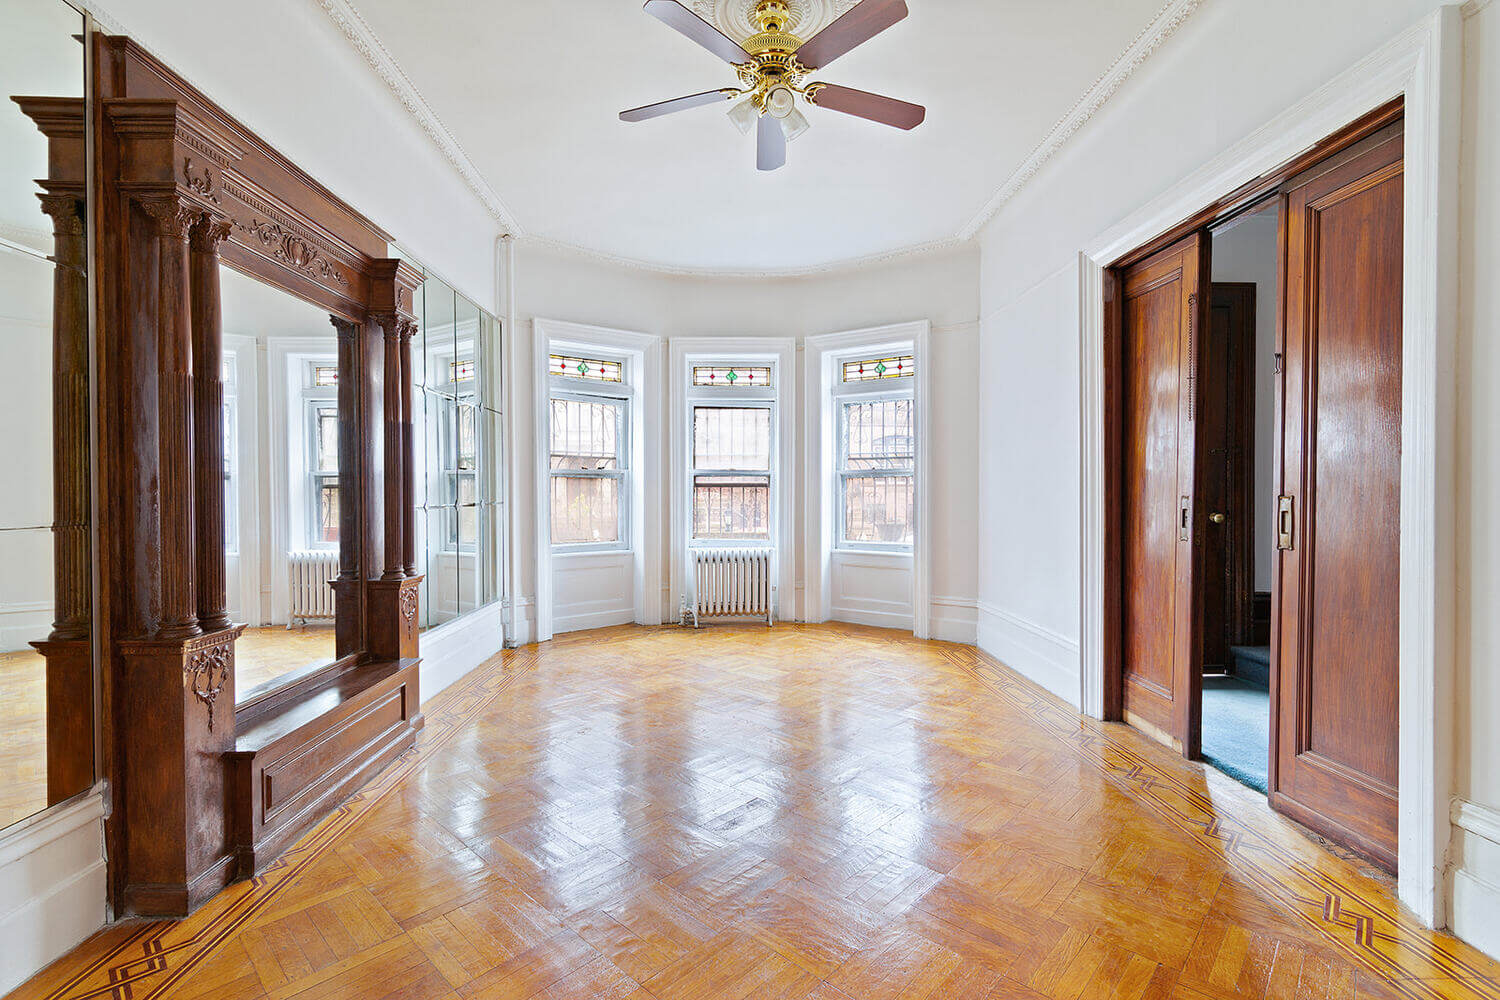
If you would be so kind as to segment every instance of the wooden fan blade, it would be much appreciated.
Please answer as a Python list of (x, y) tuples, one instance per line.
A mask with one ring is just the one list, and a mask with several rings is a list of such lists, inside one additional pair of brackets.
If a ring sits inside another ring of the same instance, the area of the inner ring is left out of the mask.
[(709, 23), (675, 0), (648, 0), (643, 7), (646, 12), (731, 64), (740, 64), (754, 61), (753, 57), (740, 46)]
[(626, 122), (639, 122), (729, 99), (739, 93), (731, 89), (719, 89), (661, 102), (621, 112), (619, 118)]
[(913, 129), (925, 120), (925, 107), (887, 97), (837, 85), (820, 85), (815, 88), (809, 88), (808, 100), (816, 106), (863, 118), (905, 130)]
[(762, 115), (759, 120), (757, 134), (758, 169), (762, 171), (775, 171), (786, 164), (786, 139), (780, 121), (769, 115)]
[(862, 0), (847, 12), (799, 47), (795, 57), (809, 70), (823, 67), (907, 17), (909, 12), (905, 0)]

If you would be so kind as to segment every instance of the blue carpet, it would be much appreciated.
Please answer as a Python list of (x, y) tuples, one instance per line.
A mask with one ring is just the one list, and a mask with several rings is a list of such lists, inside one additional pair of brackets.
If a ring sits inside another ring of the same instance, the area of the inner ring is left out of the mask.
[(1252, 686), (1232, 677), (1205, 677), (1203, 682), (1202, 755), (1205, 761), (1236, 780), (1263, 793), (1267, 791), (1269, 732), (1269, 691)]

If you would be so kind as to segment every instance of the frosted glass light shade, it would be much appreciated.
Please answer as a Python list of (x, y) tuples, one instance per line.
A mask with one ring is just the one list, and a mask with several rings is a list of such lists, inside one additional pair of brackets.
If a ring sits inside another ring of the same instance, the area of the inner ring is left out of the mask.
[(749, 134), (756, 126), (760, 113), (754, 104), (752, 99), (748, 98), (730, 107), (728, 116), (743, 134)]
[(790, 113), (781, 119), (780, 124), (787, 142), (794, 140), (810, 128), (811, 123), (798, 109), (793, 108)]

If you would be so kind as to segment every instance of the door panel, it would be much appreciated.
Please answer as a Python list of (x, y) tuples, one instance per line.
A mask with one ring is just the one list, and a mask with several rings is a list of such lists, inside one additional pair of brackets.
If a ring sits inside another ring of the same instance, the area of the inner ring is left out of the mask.
[(1291, 498), (1292, 547), (1279, 555), (1275, 645), (1279, 653), (1273, 704), (1274, 749), (1271, 794), (1273, 806), (1394, 868), (1396, 845), (1400, 439), (1402, 313), (1402, 141), (1399, 126), (1371, 138), (1332, 166), (1316, 168), (1287, 186), (1286, 243), (1284, 494)]
[(1197, 753), (1199, 671), (1195, 665), (1197, 618), (1192, 590), (1195, 513), (1192, 503), (1194, 468), (1194, 338), (1202, 326), (1208, 250), (1205, 237), (1196, 234), (1126, 270), (1122, 277), (1121, 346), (1121, 477), (1120, 492), (1121, 668), (1123, 709), (1126, 719), (1189, 753)]
[(1198, 363), (1198, 392), (1202, 407), (1198, 444), (1198, 503), (1203, 508), (1202, 562), (1203, 622), (1201, 663), (1205, 672), (1227, 671), (1230, 666), (1229, 646), (1248, 642), (1253, 599), (1253, 486), (1255, 319), (1256, 286), (1252, 283), (1216, 282), (1212, 284), (1208, 333), (1200, 347)]

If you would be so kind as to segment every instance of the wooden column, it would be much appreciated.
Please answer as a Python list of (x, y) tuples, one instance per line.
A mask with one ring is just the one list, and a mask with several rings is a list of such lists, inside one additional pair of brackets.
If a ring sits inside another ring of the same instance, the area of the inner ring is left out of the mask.
[(88, 315), (84, 202), (74, 194), (42, 194), (42, 208), (54, 221), (53, 362), (53, 456), (54, 624), (47, 640), (31, 644), (46, 658), (47, 760), (47, 799), (50, 806), (89, 788), (94, 778), (91, 619), (90, 491)]
[(403, 563), (406, 578), (416, 577), (415, 534), (415, 501), (416, 497), (414, 448), (412, 339), (417, 327), (416, 321), (406, 320), (401, 324), (400, 343), (400, 371), (402, 459), (404, 500), (402, 507)]
[(195, 459), (196, 587), (198, 624), (204, 632), (229, 628), (225, 558), (224, 466), (221, 302), (220, 298), (219, 245), (230, 233), (230, 223), (205, 215), (192, 227), (190, 236), (193, 397), (193, 424), (196, 448)]
[(389, 314), (378, 319), (384, 334), (384, 512), (385, 519), (383, 580), (399, 580), (405, 578), (404, 561), (406, 491), (405, 487), (403, 425), (406, 421), (400, 375), (401, 369), (401, 341), (405, 320), (398, 315)]
[(142, 207), (155, 222), (158, 265), (156, 344), (158, 359), (158, 402), (161, 526), (161, 570), (162, 618), (156, 633), (159, 639), (184, 639), (202, 634), (197, 618), (194, 454), (192, 318), (189, 271), (189, 231), (201, 211), (180, 197), (170, 196), (143, 201)]
[(363, 458), (361, 451), (360, 417), (361, 335), (363, 324), (331, 316), (338, 343), (338, 404), (339, 540), (340, 572), (332, 584), (335, 594), (335, 655), (340, 658), (364, 650), (363, 618), (364, 608), (361, 562), (362, 541), (361, 532), (363, 499), (361, 493)]

